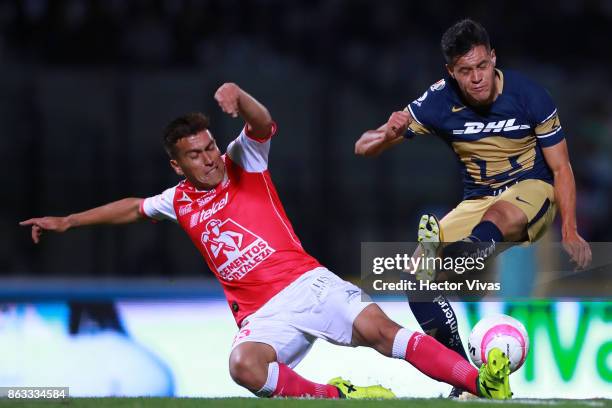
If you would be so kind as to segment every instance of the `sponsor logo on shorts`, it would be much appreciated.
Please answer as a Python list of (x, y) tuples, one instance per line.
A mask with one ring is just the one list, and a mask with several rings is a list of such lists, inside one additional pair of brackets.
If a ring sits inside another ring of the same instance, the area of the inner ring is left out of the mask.
[(523, 199), (519, 196), (516, 196), (515, 199), (520, 202), (522, 202), (531, 206), (533, 205), (527, 201)]
[(346, 290), (347, 298), (347, 303), (349, 303), (360, 294), (360, 291), (358, 290)]
[(238, 341), (249, 336), (251, 334), (251, 330), (249, 329), (243, 328), (236, 334), (234, 338), (233, 343), (234, 344)]

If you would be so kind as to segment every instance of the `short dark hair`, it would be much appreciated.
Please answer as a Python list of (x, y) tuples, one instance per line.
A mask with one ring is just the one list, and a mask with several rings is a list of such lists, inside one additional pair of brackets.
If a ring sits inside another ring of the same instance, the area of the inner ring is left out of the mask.
[(441, 49), (447, 64), (451, 64), (456, 58), (466, 54), (474, 47), (480, 45), (486, 46), (487, 50), (491, 50), (489, 35), (483, 26), (479, 23), (470, 19), (465, 19), (456, 23), (448, 29), (443, 35), (441, 41)]
[(163, 141), (165, 150), (171, 158), (175, 158), (176, 148), (175, 150), (176, 144), (180, 139), (196, 134), (209, 128), (210, 121), (208, 117), (201, 113), (198, 112), (194, 113), (189, 113), (172, 120), (165, 129), (163, 136)]

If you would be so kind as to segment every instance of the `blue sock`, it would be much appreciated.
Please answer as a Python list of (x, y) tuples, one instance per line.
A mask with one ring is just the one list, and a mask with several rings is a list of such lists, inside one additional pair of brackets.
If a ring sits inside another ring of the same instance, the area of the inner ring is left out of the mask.
[(416, 319), (424, 332), (433, 337), (442, 344), (458, 353), (467, 360), (468, 358), (464, 349), (458, 330), (458, 325), (455, 313), (447, 299), (443, 295), (439, 295), (427, 302), (423, 302), (409, 301), (409, 305)]
[(482, 221), (474, 227), (468, 239), (469, 239), (473, 242), (490, 242), (492, 241), (496, 243), (503, 242), (503, 234), (499, 229), (493, 222), (489, 221)]
[(503, 242), (503, 235), (497, 226), (492, 221), (482, 221), (474, 227), (471, 233), (466, 239), (450, 243), (445, 246), (441, 249), (441, 254), (442, 258), (450, 257), (455, 258), (461, 257), (465, 258), (467, 257), (475, 259), (479, 257), (485, 260), (491, 258), (499, 252), (496, 246), (497, 243)]

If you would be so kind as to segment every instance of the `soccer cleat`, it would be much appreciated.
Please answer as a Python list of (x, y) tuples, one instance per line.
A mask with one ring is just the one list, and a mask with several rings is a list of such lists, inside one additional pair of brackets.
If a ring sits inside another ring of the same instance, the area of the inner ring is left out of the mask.
[(481, 397), (493, 399), (498, 399), (502, 400), (512, 398), (512, 394), (509, 383), (510, 367), (510, 361), (506, 354), (498, 348), (492, 348), (489, 352), (487, 358), (487, 362), (482, 365), (479, 371), (478, 388)]
[(475, 399), (479, 398), (479, 397), (470, 393), (469, 392), (462, 389), (461, 388), (453, 387), (447, 398), (450, 399), (461, 400), (459, 401)]
[(396, 398), (395, 394), (390, 390), (380, 385), (366, 386), (355, 386), (350, 381), (342, 379), (341, 377), (337, 377), (330, 380), (328, 384), (338, 388), (341, 398), (352, 399), (391, 399)]
[(463, 392), (464, 392), (463, 389), (455, 387), (453, 387), (447, 398), (450, 399), (459, 399)]
[[(443, 236), (439, 222), (435, 215), (431, 214), (425, 214), (420, 217), (417, 239), (423, 254), (424, 259), (428, 259), (435, 258), (439, 247)], [(436, 271), (434, 267), (428, 268), (430, 262), (421, 262), (415, 273), (416, 279), (424, 281), (434, 281), (436, 277)]]

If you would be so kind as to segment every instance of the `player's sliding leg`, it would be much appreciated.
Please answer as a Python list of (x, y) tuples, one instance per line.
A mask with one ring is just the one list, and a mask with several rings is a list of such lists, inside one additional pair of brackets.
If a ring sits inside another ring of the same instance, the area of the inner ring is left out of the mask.
[[(467, 360), (466, 354), (458, 331), (458, 325), (455, 313), (450, 303), (445, 296), (433, 294), (424, 300), (422, 294), (417, 301), (411, 300), (411, 293), (407, 291), (409, 305), (417, 321), (424, 332), (434, 338), (447, 347), (455, 351)], [(425, 259), (430, 258), (436, 258), (438, 249), (443, 240), (443, 231), (437, 218), (431, 214), (425, 214), (420, 218), (417, 236), (419, 247), (413, 256), (421, 256)], [(421, 267), (416, 271), (415, 275), (418, 280), (435, 280), (436, 274), (434, 266), (426, 263), (421, 263)]]
[[(446, 296), (433, 294), (426, 299), (421, 295), (417, 301), (411, 299), (411, 293), (407, 292), (408, 301), (412, 312), (423, 331), (434, 338), (445, 346), (460, 354), (464, 359), (468, 360), (458, 329), (458, 322), (454, 311)], [(437, 250), (443, 239), (443, 231), (435, 215), (427, 214), (421, 217), (417, 237), (420, 246), (414, 256), (421, 256), (433, 258), (437, 257)], [(436, 276), (435, 268), (430, 268), (426, 265), (415, 272), (418, 280), (434, 280)], [(464, 390), (454, 387), (448, 397), (455, 398), (459, 397)]]
[(468, 358), (462, 343), (458, 330), (458, 325), (456, 315), (450, 303), (446, 297), (442, 295), (432, 296), (432, 300), (425, 302), (421, 299), (418, 301), (409, 301), (409, 305), (414, 315), (422, 330), (427, 334), (433, 337), (441, 343), (456, 352), (464, 358)]
[(279, 396), (286, 397), (347, 398), (394, 398), (393, 393), (381, 386), (360, 387), (340, 378), (335, 378), (328, 384), (315, 383), (297, 374), (293, 369), (308, 353), (317, 337), (342, 345), (351, 346), (353, 321), (358, 314), (371, 303), (361, 301), (361, 290), (356, 286), (343, 280), (325, 268), (319, 267), (305, 274), (274, 297), (261, 308), (244, 320), (239, 331), (235, 337), (230, 360), (230, 372), (234, 380), (257, 395), (271, 397)]
[[(353, 324), (353, 338), (356, 345), (370, 346), (386, 356), (405, 360), (427, 376), (465, 390), (475, 395), (498, 399), (510, 398), (511, 394), (508, 381), (509, 371), (501, 368), (509, 365), (507, 357), (503, 356), (501, 352), (495, 354), (495, 366), (491, 360), (491, 367), (485, 364), (486, 369), (479, 371), (464, 358), (454, 351), (447, 348), (430, 336), (403, 328), (388, 318), (377, 305), (371, 304), (358, 315)], [(484, 388), (489, 391), (483, 393)]]
[(257, 342), (244, 342), (235, 347), (230, 356), (230, 375), (235, 382), (261, 397), (302, 397), (307, 396), (319, 398), (340, 398), (339, 389), (334, 385), (314, 383), (302, 377), (288, 366), (277, 362), (276, 353), (270, 345)]
[[(480, 222), (472, 229), (468, 237), (441, 248), (441, 243), (444, 239), (443, 229), (436, 217), (430, 214), (423, 215), (420, 220), (417, 237), (420, 244), (420, 250), (426, 257), (437, 256), (444, 258), (464, 257), (469, 256), (489, 259), (500, 252), (500, 248), (496, 247), (497, 243), (507, 240), (516, 240), (525, 239), (527, 220), (522, 210), (505, 201), (499, 201), (485, 210)], [(455, 314), (447, 299), (441, 295), (437, 296), (433, 295), (431, 300), (424, 302), (412, 301), (409, 296), (409, 305), (421, 327), (425, 332), (432, 335), (443, 344), (457, 352), (467, 359), (464, 348), (457, 330), (457, 322)], [(415, 272), (418, 279), (433, 280), (438, 275), (433, 268), (421, 268)], [(462, 390), (455, 387), (450, 393), (449, 397), (457, 397), (461, 394)], [(447, 271), (446, 277), (453, 271)], [(504, 232), (497, 226), (500, 225)], [(436, 253), (440, 248), (440, 254)]]
[(467, 390), (478, 396), (477, 386), (478, 370), (469, 364), (467, 360), (457, 353), (447, 348), (430, 336), (403, 328), (388, 318), (378, 306), (374, 304), (367, 307), (355, 320), (353, 325), (354, 329), (353, 334), (354, 342), (359, 345), (370, 346), (386, 356), (406, 360), (427, 376)]
[(330, 384), (321, 384), (310, 381), (302, 377), (287, 365), (276, 362), (271, 362), (268, 366), (268, 374), (265, 385), (258, 390), (256, 394), (263, 397), (301, 397), (330, 398), (335, 399), (341, 397), (339, 388)]
[(390, 390), (379, 385), (369, 386), (356, 386), (349, 381), (338, 377), (330, 380), (328, 384), (315, 383), (304, 378), (287, 365), (276, 361), (277, 357), (274, 348), (267, 344), (258, 342), (243, 342), (234, 348), (230, 356), (230, 374), (235, 382), (261, 397), (291, 397), (338, 398), (372, 399), (396, 398)]
[[(409, 305), (415, 317), (421, 328), (426, 334), (430, 335), (447, 347), (459, 353), (462, 357), (467, 358), (458, 330), (458, 325), (455, 313), (449, 301), (442, 295), (433, 294), (426, 299), (420, 298), (416, 301), (411, 300), (410, 292), (407, 292)], [(426, 258), (435, 258), (439, 247), (443, 240), (443, 231), (435, 215), (427, 214), (421, 217), (417, 237), (419, 248), (414, 256), (422, 256)], [(434, 280), (437, 272), (426, 264), (415, 272), (418, 280)]]

